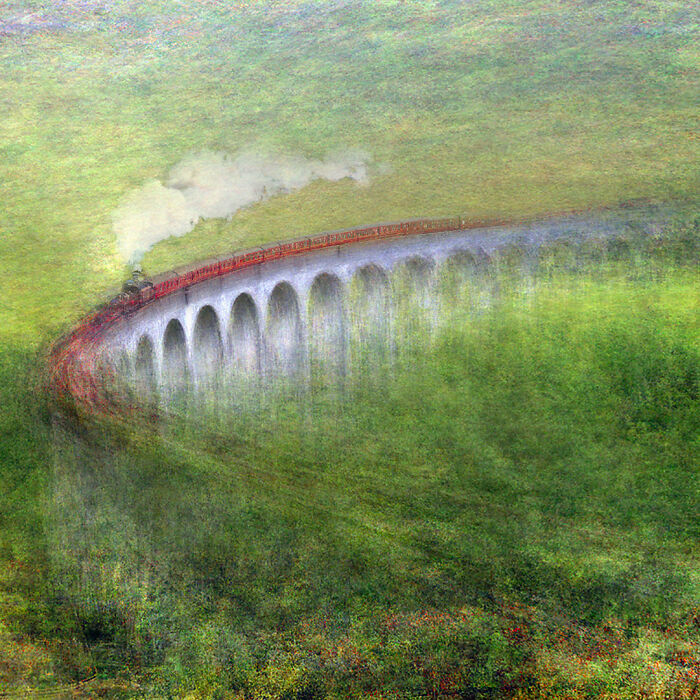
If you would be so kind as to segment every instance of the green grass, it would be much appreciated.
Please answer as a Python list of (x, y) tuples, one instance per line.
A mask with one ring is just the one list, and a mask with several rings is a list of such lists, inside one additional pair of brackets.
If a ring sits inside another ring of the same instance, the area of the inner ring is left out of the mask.
[[(595, 282), (559, 276), (568, 256), (552, 256), (553, 278), (532, 307), (509, 303), (399, 360), (388, 383), (371, 374), (342, 401), (319, 390), (299, 404), (264, 405), (264, 430), (244, 418), (209, 435), (187, 421), (164, 425), (157, 436), (111, 425), (63, 443), (44, 406), (38, 352), (126, 274), (111, 231), (110, 215), (125, 193), (169, 169), (191, 150), (254, 147), (315, 156), (354, 146), (370, 151), (376, 164), (369, 187), (323, 182), (248, 209), (229, 221), (204, 221), (189, 236), (161, 243), (145, 258), (146, 270), (154, 272), (218, 252), (319, 230), (421, 215), (517, 216), (645, 198), (691, 210), (697, 201), (698, 11), (684, 2), (447, 2), (431, 3), (242, 3), (238, 6), (119, 2), (124, 27), (103, 18), (76, 32), (49, 31), (0, 39), (0, 246), (4, 280), (0, 330), (0, 684), (19, 694), (93, 677), (83, 694), (130, 695), (138, 685), (159, 693), (212, 695), (237, 687), (271, 697), (310, 697), (324, 687), (340, 696), (382, 687), (403, 697), (457, 688), (467, 697), (507, 692), (536, 677), (541, 693), (559, 697), (659, 688), (680, 697), (693, 668), (679, 661), (697, 641), (696, 476), (692, 459), (697, 453), (697, 274), (674, 268), (690, 249), (656, 260), (656, 278), (633, 273)], [(38, 7), (38, 2), (9, 0), (2, 13)]]
[[(487, 311), (474, 315), (466, 288), (450, 311), (452, 321), (428, 343), (405, 341), (387, 365), (358, 367), (341, 394), (319, 382), (308, 392), (266, 396), (245, 412), (202, 406), (162, 424), (155, 435), (130, 426), (91, 431), (81, 438), (57, 428), (53, 437), (54, 459), (42, 511), (47, 545), (39, 600), (18, 612), (13, 628), (47, 641), (57, 673), (64, 681), (90, 676), (94, 667), (102, 683), (122, 675), (149, 693), (212, 697), (245, 692), (247, 697), (359, 697), (379, 689), (393, 698), (457, 692), (466, 697), (499, 697), (527, 691), (534, 697), (584, 697), (606, 691), (625, 698), (643, 692), (682, 696), (698, 679), (679, 660), (698, 655), (697, 462), (699, 428), (698, 278), (693, 269), (653, 264), (645, 257), (635, 265), (625, 261), (593, 266), (587, 274), (544, 272), (532, 295), (524, 296), (500, 276), (501, 298)], [(68, 663), (57, 661), (56, 649), (75, 639)]]
[(0, 83), (5, 117), (0, 125), (0, 227), (6, 291), (1, 327), (4, 336), (37, 339), (73, 317), (126, 274), (111, 232), (110, 214), (125, 193), (164, 172), (190, 151), (208, 147), (234, 153), (248, 144), (312, 156), (347, 147), (365, 148), (388, 172), (377, 171), (368, 188), (319, 182), (289, 197), (280, 197), (241, 214), (229, 223), (205, 222), (189, 237), (164, 243), (145, 260), (151, 272), (236, 247), (325, 229), (421, 215), (455, 214), (505, 216), (615, 203), (634, 198), (693, 201), (697, 196), (697, 12), (682, 2), (638, 3), (496, 3), (483, 1), (405, 4), (360, 1), (341, 10), (328, 3), (253, 4), (248, 9), (189, 4), (175, 10), (153, 2), (130, 8), (121, 30), (106, 18), (82, 32), (48, 32), (1, 40)]

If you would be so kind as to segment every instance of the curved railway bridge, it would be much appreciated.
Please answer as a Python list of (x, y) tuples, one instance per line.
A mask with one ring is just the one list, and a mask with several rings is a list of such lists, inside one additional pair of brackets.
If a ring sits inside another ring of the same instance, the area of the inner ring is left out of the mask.
[(112, 372), (125, 373), (142, 385), (173, 386), (206, 380), (222, 367), (233, 367), (242, 372), (267, 373), (298, 368), (314, 349), (324, 348), (336, 364), (344, 365), (349, 321), (372, 334), (390, 319), (392, 305), (388, 302), (395, 279), (400, 278), (414, 290), (428, 292), (443, 266), (477, 269), (486, 265), (505, 248), (516, 247), (522, 254), (521, 263), (535, 265), (540, 246), (562, 238), (602, 238), (616, 235), (625, 225), (625, 212), (600, 211), (596, 213), (567, 213), (545, 218), (507, 222), (471, 222), (465, 219), (420, 220), (321, 234), (207, 261), (160, 277), (140, 295), (117, 299), (85, 320), (53, 348), (50, 358), (51, 382), (60, 395), (90, 410), (109, 410), (105, 378)]

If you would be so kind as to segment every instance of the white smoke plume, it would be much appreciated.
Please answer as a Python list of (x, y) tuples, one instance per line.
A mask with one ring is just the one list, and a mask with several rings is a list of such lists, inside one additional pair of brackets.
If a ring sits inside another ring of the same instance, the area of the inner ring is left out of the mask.
[(192, 230), (201, 218), (231, 217), (242, 208), (277, 194), (292, 192), (319, 178), (335, 181), (348, 178), (364, 184), (368, 181), (368, 155), (360, 151), (350, 151), (321, 160), (308, 159), (300, 156), (264, 156), (246, 150), (234, 157), (224, 153), (204, 151), (186, 157), (170, 170), (164, 184), (156, 179), (129, 193), (111, 216), (120, 254), (132, 265), (137, 265), (145, 253), (158, 242), (172, 236), (181, 236)]

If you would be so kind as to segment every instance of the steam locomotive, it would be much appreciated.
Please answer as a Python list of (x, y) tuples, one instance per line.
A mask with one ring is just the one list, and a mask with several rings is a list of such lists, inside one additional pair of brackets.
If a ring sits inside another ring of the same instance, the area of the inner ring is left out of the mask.
[(262, 246), (242, 251), (234, 255), (224, 255), (147, 279), (137, 272), (133, 278), (124, 283), (121, 294), (111, 300), (108, 306), (110, 312), (127, 313), (134, 311), (155, 300), (196, 283), (252, 266), (314, 250), (364, 241), (380, 239), (396, 236), (443, 232), (478, 227), (487, 223), (461, 218), (449, 218), (436, 220), (415, 220), (406, 222), (382, 224), (366, 228), (322, 233), (317, 235)]
[(47, 368), (49, 386), (62, 403), (71, 405), (76, 412), (86, 408), (93, 412), (106, 414), (111, 412), (110, 398), (104, 387), (99, 366), (101, 336), (105, 328), (161, 297), (183, 290), (196, 283), (252, 266), (318, 249), (392, 237), (453, 231), (527, 222), (533, 219), (495, 220), (484, 221), (457, 217), (442, 219), (419, 219), (394, 223), (380, 224), (366, 228), (329, 232), (288, 241), (266, 245), (204, 261), (148, 279), (139, 272), (123, 284), (121, 293), (95, 309), (67, 334), (54, 344), (49, 353)]

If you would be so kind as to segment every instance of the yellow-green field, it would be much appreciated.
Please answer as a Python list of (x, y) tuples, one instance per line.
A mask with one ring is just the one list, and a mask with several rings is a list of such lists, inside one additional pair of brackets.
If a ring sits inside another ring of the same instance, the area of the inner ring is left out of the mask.
[[(691, 2), (662, 1), (352, 0), (217, 2), (5, 0), (0, 9), (0, 255), (3, 266), (0, 323), (0, 697), (60, 696), (242, 698), (689, 698), (699, 691), (698, 484), (700, 350), (698, 257), (700, 12)], [(243, 149), (313, 158), (357, 148), (371, 155), (369, 184), (321, 180), (242, 210), (230, 220), (202, 220), (190, 234), (157, 244), (142, 262), (147, 273), (261, 242), (377, 221), (448, 214), (504, 218), (646, 200), (664, 204), (670, 222), (653, 245), (636, 241), (624, 254), (611, 248), (572, 272), (567, 250), (550, 250), (528, 302), (503, 268), (491, 272), (503, 293), (486, 314), (473, 315), (467, 288), (455, 297), (451, 326), (423, 345), (406, 334), (394, 365), (375, 367), (340, 396), (322, 386), (236, 414), (218, 409), (159, 423), (156, 429), (106, 424), (76, 434), (51, 418), (41, 383), (42, 350), (129, 274), (112, 229), (112, 214), (126, 195), (198, 150), (237, 153)]]
[[(608, 204), (638, 198), (693, 201), (698, 193), (698, 11), (686, 2), (445, 2), (365, 2), (184, 4), (122, 2), (102, 16), (85, 13), (87, 29), (11, 34), (0, 40), (0, 92), (4, 117), (0, 123), (0, 227), (5, 291), (0, 327), (5, 338), (36, 341), (91, 304), (128, 272), (117, 254), (109, 216), (124, 195), (150, 178), (160, 178), (190, 150), (211, 149), (235, 153), (246, 146), (318, 157), (337, 149), (366, 149), (378, 166), (368, 188), (318, 182), (295, 194), (253, 208), (228, 223), (208, 222), (191, 235), (163, 245), (144, 261), (151, 271), (241, 245), (319, 230), (420, 215), (447, 214), (506, 216)], [(41, 3), (12, 1), (4, 17)]]

